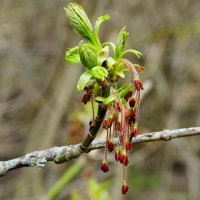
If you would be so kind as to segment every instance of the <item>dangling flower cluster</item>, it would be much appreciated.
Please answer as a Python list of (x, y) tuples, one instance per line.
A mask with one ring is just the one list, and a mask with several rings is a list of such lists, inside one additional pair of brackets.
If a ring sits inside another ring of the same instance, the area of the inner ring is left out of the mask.
[[(69, 63), (81, 63), (85, 69), (83, 73), (80, 77), (76, 88), (80, 91), (84, 90), (85, 93), (82, 98), (82, 103), (87, 104), (90, 100), (92, 104), (93, 117), (89, 124), (90, 126), (90, 130), (97, 131), (91, 135), (91, 131), (88, 138), (87, 145), (91, 144), (97, 133), (100, 126), (98, 121), (102, 122), (105, 112), (104, 113), (100, 120), (98, 114), (103, 112), (97, 112), (96, 118), (94, 115), (94, 103), (99, 104), (99, 110), (106, 109), (107, 107), (107, 116), (103, 122), (103, 127), (106, 131), (106, 136), (105, 155), (100, 169), (104, 172), (108, 172), (109, 170), (108, 157), (107, 159), (108, 152), (115, 151), (115, 160), (123, 165), (123, 177), (121, 190), (122, 194), (126, 194), (129, 188), (126, 182), (125, 172), (126, 167), (129, 163), (128, 152), (132, 150), (131, 140), (138, 135), (138, 131), (140, 100), (140, 92), (143, 88), (143, 85), (140, 79), (137, 71), (142, 73), (144, 69), (141, 65), (135, 64), (124, 58), (127, 53), (131, 53), (138, 58), (142, 55), (139, 51), (132, 49), (125, 49), (125, 44), (129, 34), (124, 26), (119, 33), (115, 43), (111, 42), (107, 42), (101, 43), (99, 36), (99, 30), (102, 23), (109, 20), (110, 16), (107, 14), (98, 18), (94, 26), (93, 27), (83, 8), (79, 5), (71, 2), (65, 10), (70, 23), (76, 32), (80, 34), (83, 39), (76, 47), (67, 50), (65, 58)], [(118, 80), (126, 77), (125, 71), (129, 70), (132, 78), (131, 82), (118, 88)], [(110, 55), (110, 47), (113, 47), (113, 55)], [(113, 138), (118, 137), (117, 145)], [(104, 93), (105, 85), (108, 90)], [(99, 124), (96, 128), (95, 129), (95, 124)], [(85, 145), (83, 149), (87, 149)]]
[[(138, 135), (139, 110), (140, 106), (140, 92), (142, 88), (143, 90), (143, 85), (139, 77), (134, 65), (129, 61), (125, 59), (122, 59), (123, 64), (129, 68), (131, 72), (132, 76), (132, 86), (128, 92), (127, 92), (123, 98), (120, 97), (117, 90), (115, 90), (117, 97), (115, 101), (108, 107), (108, 116), (103, 123), (103, 127), (106, 131), (106, 136), (105, 155), (104, 159), (101, 165), (101, 169), (104, 173), (109, 171), (108, 159), (107, 158), (108, 151), (112, 152), (114, 149), (115, 155), (115, 161), (121, 163), (123, 167), (123, 175), (122, 186), (121, 190), (122, 194), (126, 194), (128, 190), (128, 186), (126, 183), (125, 171), (126, 171), (125, 167), (129, 164), (128, 152), (132, 150), (132, 145), (131, 143), (132, 139)], [(118, 137), (117, 145), (114, 147), (114, 137)]]

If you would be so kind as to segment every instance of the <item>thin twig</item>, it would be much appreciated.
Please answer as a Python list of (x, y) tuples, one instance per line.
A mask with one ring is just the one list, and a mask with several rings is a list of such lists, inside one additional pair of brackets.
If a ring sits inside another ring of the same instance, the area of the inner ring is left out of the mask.
[[(4, 176), (8, 171), (18, 168), (25, 167), (37, 167), (41, 168), (45, 166), (45, 164), (49, 161), (53, 161), (58, 164), (64, 162), (69, 161), (78, 157), (81, 155), (79, 149), (81, 144), (77, 144), (75, 145), (66, 146), (58, 147), (51, 147), (53, 148), (28, 153), (21, 157), (5, 161), (0, 161), (0, 176)], [(172, 130), (165, 130), (157, 132), (153, 132), (140, 135), (133, 139), (132, 144), (139, 143), (143, 143), (157, 141), (167, 141), (176, 138), (200, 135), (200, 127), (193, 127), (189, 128), (185, 128)], [(87, 150), (87, 153), (93, 150), (98, 149), (104, 148), (105, 144), (105, 141), (95, 141), (97, 142), (93, 142)], [(114, 143), (117, 144), (117, 138), (115, 138)]]

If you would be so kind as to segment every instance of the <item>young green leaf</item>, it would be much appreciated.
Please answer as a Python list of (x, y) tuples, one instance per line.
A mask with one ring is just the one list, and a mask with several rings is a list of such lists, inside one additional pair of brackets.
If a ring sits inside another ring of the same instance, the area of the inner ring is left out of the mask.
[(93, 67), (91, 71), (92, 71), (92, 75), (94, 78), (102, 80), (102, 81), (106, 79), (105, 78), (108, 76), (108, 72), (104, 67), (98, 66), (94, 67)]
[(100, 45), (101, 46), (99, 38), (99, 29), (101, 24), (106, 21), (109, 20), (110, 16), (111, 15), (107, 14), (103, 16), (101, 16), (99, 17), (96, 22), (94, 28), (94, 36), (96, 40)]
[(90, 21), (82, 6), (79, 5), (75, 3), (70, 3), (67, 8), (64, 8), (65, 10), (70, 23), (75, 30), (77, 32), (87, 41), (93, 43), (94, 38), (92, 30), (92, 26)]
[(114, 52), (115, 50), (115, 44), (112, 42), (106, 42), (102, 44), (102, 47), (109, 46), (111, 46)]
[(132, 90), (132, 86), (130, 83), (129, 86), (121, 90), (119, 93), (120, 98), (124, 98), (128, 92)]
[(109, 48), (110, 47), (106, 46), (103, 48), (99, 51), (98, 50), (97, 57), (97, 61), (98, 65), (102, 65), (103, 62), (108, 59), (109, 52)]
[(117, 98), (117, 94), (115, 93), (113, 94), (112, 94), (103, 101), (104, 105), (107, 105), (113, 102), (114, 100), (115, 102)]
[(117, 60), (119, 58), (123, 52), (125, 47), (125, 43), (128, 37), (129, 33), (126, 31), (125, 30), (126, 27), (125, 27), (119, 32), (115, 46), (114, 58)]
[(84, 88), (90, 80), (92, 76), (91, 71), (87, 70), (89, 71), (85, 71), (80, 77), (78, 81), (78, 82), (77, 86), (76, 86), (79, 91), (83, 90)]
[(104, 102), (105, 98), (106, 97), (98, 96), (95, 98), (95, 101), (100, 102)]
[(69, 48), (65, 55), (65, 58), (68, 62), (77, 64), (81, 63), (79, 54), (77, 53), (78, 51), (78, 47), (78, 46), (71, 49)]
[(86, 68), (90, 69), (94, 67), (95, 66), (97, 66), (97, 48), (93, 45), (89, 43), (83, 44), (83, 41), (80, 41), (79, 46), (79, 53), (81, 62)]
[(142, 55), (142, 53), (136, 50), (132, 49), (129, 49), (125, 51), (121, 54), (120, 58), (121, 57), (122, 57), (127, 53), (132, 53), (138, 57), (139, 59)]

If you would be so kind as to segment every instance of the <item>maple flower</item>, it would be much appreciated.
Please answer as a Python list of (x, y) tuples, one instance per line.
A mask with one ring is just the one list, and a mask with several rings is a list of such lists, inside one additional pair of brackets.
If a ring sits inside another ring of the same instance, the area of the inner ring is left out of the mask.
[(105, 160), (104, 160), (101, 165), (101, 170), (105, 173), (109, 171), (109, 166), (107, 161)]
[(125, 181), (124, 181), (122, 185), (121, 190), (122, 194), (126, 195), (125, 194), (127, 193), (129, 188)]

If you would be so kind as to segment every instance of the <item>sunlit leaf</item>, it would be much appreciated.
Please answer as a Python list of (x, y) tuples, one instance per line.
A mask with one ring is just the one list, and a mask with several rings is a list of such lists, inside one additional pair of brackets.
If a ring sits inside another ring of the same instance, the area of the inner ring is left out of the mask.
[(102, 65), (103, 62), (108, 59), (109, 52), (109, 48), (110, 47), (106, 46), (99, 51), (98, 51), (97, 55), (98, 57), (97, 63), (98, 61), (98, 65)]
[(97, 65), (97, 50), (95, 46), (89, 43), (83, 44), (83, 42), (82, 40), (79, 44), (79, 53), (81, 62), (86, 68), (90, 69), (95, 66)]
[(105, 97), (99, 96), (98, 95), (95, 99), (95, 101), (100, 102), (104, 102), (105, 101)]
[(139, 59), (142, 55), (142, 53), (138, 51), (133, 49), (129, 49), (129, 50), (124, 51), (121, 56), (122, 57), (127, 53), (132, 53), (138, 57)]
[(100, 43), (99, 38), (99, 29), (101, 24), (106, 21), (109, 20), (110, 16), (109, 14), (105, 14), (104, 16), (100, 16), (97, 20), (94, 27), (94, 36), (98, 42), (99, 43)]
[(115, 93), (116, 94), (111, 94), (110, 96), (105, 99), (103, 103), (106, 105), (112, 103), (114, 100), (115, 102), (117, 98), (117, 94)]
[(83, 90), (84, 88), (90, 80), (92, 76), (91, 71), (87, 70), (89, 71), (85, 71), (80, 77), (78, 81), (78, 82), (77, 86), (76, 86), (79, 91)]
[(119, 32), (116, 42), (115, 47), (114, 58), (117, 59), (120, 57), (123, 52), (125, 47), (125, 43), (128, 37), (129, 33), (126, 31), (125, 30), (126, 27), (125, 27)]
[(108, 72), (105, 68), (100, 66), (95, 66), (97, 67), (93, 67), (91, 71), (92, 72), (92, 76), (95, 78), (102, 80), (103, 80), (108, 76)]
[(79, 5), (75, 3), (70, 3), (67, 8), (64, 8), (65, 10), (70, 23), (77, 33), (78, 32), (86, 41), (94, 43), (93, 42), (94, 38), (93, 37), (92, 26), (90, 21), (82, 6)]

